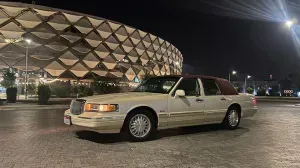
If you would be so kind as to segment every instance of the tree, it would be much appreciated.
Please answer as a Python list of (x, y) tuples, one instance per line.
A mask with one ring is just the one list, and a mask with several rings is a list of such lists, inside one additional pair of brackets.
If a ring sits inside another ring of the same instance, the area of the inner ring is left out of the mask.
[(1, 85), (6, 88), (7, 102), (11, 103), (15, 103), (16, 102), (17, 92), (17, 88), (15, 87), (16, 85), (15, 83), (16, 79), (15, 72), (10, 70), (6, 70), (3, 74), (3, 80), (1, 81)]
[(7, 88), (11, 88), (15, 87), (15, 85), (16, 77), (14, 72), (9, 70), (6, 70), (3, 74), (3, 80), (1, 81), (1, 85), (7, 89)]

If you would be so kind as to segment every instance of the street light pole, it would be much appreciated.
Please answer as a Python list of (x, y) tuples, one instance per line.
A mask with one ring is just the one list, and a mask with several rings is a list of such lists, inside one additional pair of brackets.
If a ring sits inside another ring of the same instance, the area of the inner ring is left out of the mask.
[(28, 75), (27, 77), (28, 71), (28, 51), (30, 43), (32, 42), (31, 39), (25, 39), (22, 37), (19, 38), (14, 40), (6, 39), (5, 41), (8, 43), (14, 43), (22, 41), (24, 42), (25, 41), (27, 43), (26, 48), (25, 63), (25, 99), (27, 99), (27, 91)]
[(28, 52), (29, 46), (31, 42), (31, 39), (25, 39), (26, 43), (27, 41), (26, 49), (25, 64), (25, 99), (27, 99), (28, 91), (27, 92), (28, 88), (27, 89), (28, 85), (27, 87), (28, 84)]
[(245, 77), (244, 92), (245, 94), (246, 92), (246, 86), (247, 82), (246, 84), (247, 80), (247, 77)]
[(246, 88), (247, 83), (247, 79), (251, 78), (251, 76), (247, 75), (245, 78), (244, 89), (244, 93), (246, 93), (246, 90), (247, 86)]
[(28, 46), (27, 44), (26, 49), (25, 64), (25, 99), (27, 99), (27, 90), (28, 76), (27, 77), (28, 69)]

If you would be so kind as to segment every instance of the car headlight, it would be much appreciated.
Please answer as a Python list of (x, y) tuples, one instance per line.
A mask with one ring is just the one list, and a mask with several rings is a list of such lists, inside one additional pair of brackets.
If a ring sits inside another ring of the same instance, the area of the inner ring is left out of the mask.
[(84, 111), (89, 112), (114, 112), (118, 111), (119, 107), (117, 104), (96, 104), (89, 103), (85, 104), (85, 106)]

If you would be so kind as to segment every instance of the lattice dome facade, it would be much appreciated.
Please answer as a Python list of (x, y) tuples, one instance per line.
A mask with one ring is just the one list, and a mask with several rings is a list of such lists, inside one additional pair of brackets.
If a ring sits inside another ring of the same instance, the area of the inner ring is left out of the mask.
[(34, 5), (29, 4), (5, 2), (0, 2), (0, 69), (15, 68), (19, 73), (20, 78), (26, 69), (26, 55), (28, 56), (27, 69), (32, 78), (36, 77), (50, 79), (58, 79), (75, 81), (88, 80), (92, 80), (96, 77), (113, 78), (117, 78), (125, 82), (138, 82), (145, 74), (158, 75), (164, 75), (181, 74), (183, 57), (180, 51), (170, 43), (154, 35), (124, 24), (101, 18), (75, 12)]

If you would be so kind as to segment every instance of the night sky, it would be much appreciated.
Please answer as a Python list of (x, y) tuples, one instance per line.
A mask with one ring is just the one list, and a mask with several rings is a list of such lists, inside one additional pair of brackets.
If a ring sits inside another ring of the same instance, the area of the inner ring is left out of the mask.
[[(209, 75), (227, 78), (229, 69), (232, 68), (239, 72), (241, 79), (245, 73), (253, 76), (257, 79), (268, 79), (270, 74), (275, 78), (280, 79), (284, 77), (289, 73), (293, 73), (299, 71), (300, 60), (292, 40), (290, 32), (282, 23), (267, 22), (251, 20), (246, 20), (220, 16), (209, 14), (210, 8), (206, 5), (195, 0), (153, 0), (149, 1), (135, 0), (79, 0), (36, 0), (36, 4), (80, 12), (105, 18), (123, 23), (140, 29), (158, 36), (168, 41), (177, 47), (182, 53), (184, 57), (184, 73)], [(20, 2), (32, 2), (24, 0)]]

